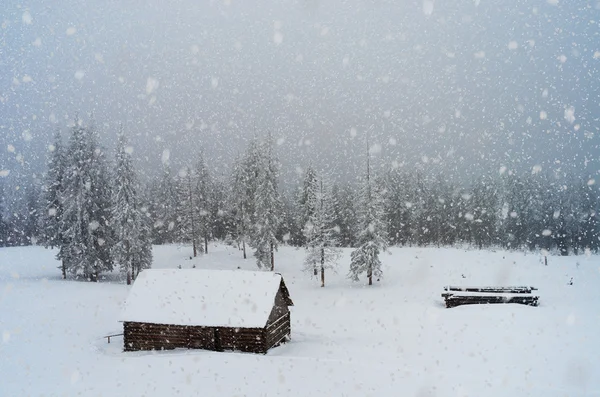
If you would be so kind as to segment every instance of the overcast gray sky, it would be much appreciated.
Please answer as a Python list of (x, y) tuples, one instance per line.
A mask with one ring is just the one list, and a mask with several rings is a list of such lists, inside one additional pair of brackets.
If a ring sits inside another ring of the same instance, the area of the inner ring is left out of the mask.
[(373, 160), (382, 167), (424, 164), (459, 173), (519, 169), (573, 167), (582, 172), (597, 173), (600, 150), (600, 2), (571, 0), (528, 1), (340, 0), (273, 0), (237, 1), (150, 0), (28, 1), (2, 0), (0, 18), (0, 167), (19, 173), (19, 154), (36, 167), (45, 160), (45, 148), (56, 127), (66, 131), (76, 112), (84, 115), (93, 111), (108, 147), (112, 147), (118, 124), (123, 122), (146, 169), (157, 168), (166, 149), (177, 166), (202, 149), (214, 169), (227, 175), (227, 166), (255, 132), (260, 135), (270, 130), (278, 143), (278, 152), (287, 180), (309, 162), (347, 176), (362, 171), (365, 131), (370, 127)]

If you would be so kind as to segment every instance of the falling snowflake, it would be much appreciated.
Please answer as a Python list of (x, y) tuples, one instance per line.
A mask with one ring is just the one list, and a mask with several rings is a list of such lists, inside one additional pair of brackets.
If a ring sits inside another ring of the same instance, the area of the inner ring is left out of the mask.
[(29, 11), (27, 9), (22, 15), (22, 19), (23, 23), (27, 25), (31, 25), (33, 21), (33, 19)]
[(161, 161), (163, 164), (167, 164), (169, 162), (170, 156), (170, 150), (168, 149), (164, 149), (161, 156)]
[(277, 31), (277, 32), (274, 33), (273, 38), (274, 43), (278, 45), (282, 43), (283, 41), (283, 35), (282, 33)]
[(575, 110), (573, 106), (570, 106), (566, 108), (564, 112), (564, 117), (566, 121), (572, 124), (575, 120)]
[(158, 87), (159, 85), (159, 81), (151, 77), (149, 77), (147, 78), (146, 87), (146, 94), (149, 95), (155, 91)]
[(424, 0), (423, 3), (423, 13), (427, 16), (429, 16), (433, 14), (434, 6), (434, 1), (432, 0)]

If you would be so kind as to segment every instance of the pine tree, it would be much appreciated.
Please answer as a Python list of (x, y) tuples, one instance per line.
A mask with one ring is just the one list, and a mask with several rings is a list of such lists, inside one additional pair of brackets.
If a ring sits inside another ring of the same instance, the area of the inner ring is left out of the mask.
[(63, 183), (64, 190), (60, 200), (63, 210), (60, 225), (60, 232), (63, 239), (58, 255), (58, 259), (63, 260), (67, 271), (75, 275), (82, 275), (86, 280), (97, 281), (102, 271), (112, 271), (113, 265), (110, 249), (113, 240), (112, 231), (110, 227), (110, 187), (108, 181), (108, 171), (103, 151), (97, 144), (97, 133), (91, 128), (84, 128), (77, 119), (71, 135)]
[(257, 193), (262, 162), (260, 148), (256, 138), (250, 141), (247, 151), (244, 156), (235, 163), (233, 174), (233, 209), (236, 226), (236, 232), (239, 242), (241, 242), (244, 260), (247, 258), (246, 247), (246, 242), (250, 241), (253, 233), (257, 218), (256, 204), (257, 200)]
[(336, 229), (339, 230), (339, 238), (341, 246), (349, 247), (353, 247), (355, 243), (355, 236), (357, 228), (356, 219), (356, 206), (354, 202), (356, 195), (350, 185), (346, 184), (345, 186), (334, 185), (332, 191), (333, 201), (334, 222)]
[(168, 163), (164, 163), (162, 169), (162, 173), (158, 183), (152, 186), (149, 199), (151, 200), (149, 210), (151, 219), (155, 219), (151, 231), (152, 239), (156, 244), (173, 243), (177, 238), (176, 234), (178, 213), (177, 210), (178, 197), (177, 186)]
[(251, 226), (248, 207), (249, 208), (245, 185), (245, 180), (246, 170), (244, 170), (242, 162), (238, 160), (234, 162), (234, 166), (232, 178), (232, 191), (230, 205), (230, 209), (234, 222), (234, 234), (239, 246), (241, 243), (241, 249), (243, 253), (243, 258), (247, 259), (246, 248), (246, 242), (249, 236), (248, 229), (249, 231)]
[[(317, 202), (317, 194), (319, 190), (319, 185), (316, 173), (310, 165), (306, 170), (301, 189), (299, 193), (298, 205), (299, 209), (298, 214), (299, 218), (297, 222), (304, 232), (311, 218), (317, 210), (318, 203)], [(308, 238), (303, 231), (303, 237), (301, 243), (301, 245), (307, 248), (307, 244)]]
[(8, 225), (4, 218), (5, 212), (5, 206), (4, 199), (5, 201), (4, 188), (4, 183), (0, 180), (0, 247), (4, 247), (8, 245), (7, 241), (8, 233)]
[(193, 174), (194, 178), (194, 187), (192, 191), (194, 202), (194, 207), (197, 212), (198, 227), (197, 228), (198, 233), (203, 237), (204, 245), (203, 253), (208, 253), (208, 242), (211, 232), (213, 219), (212, 214), (212, 201), (213, 183), (209, 174), (208, 170), (204, 161), (203, 156), (200, 155), (195, 170)]
[(307, 199), (305, 203), (306, 207), (311, 209), (311, 214), (303, 230), (306, 241), (307, 255), (304, 262), (305, 271), (312, 271), (316, 275), (320, 269), (321, 287), (325, 287), (325, 269), (335, 269), (341, 253), (338, 247), (339, 243), (338, 239), (339, 229), (335, 224), (335, 218), (333, 198), (330, 187), (326, 184), (324, 184), (322, 177), (319, 181), (315, 181), (308, 184), (307, 189), (310, 193), (306, 195)]
[[(44, 246), (52, 248), (62, 246), (62, 239), (60, 233), (60, 221), (63, 213), (61, 200), (60, 200), (63, 189), (63, 182), (65, 170), (65, 155), (62, 143), (61, 131), (57, 130), (53, 144), (50, 148), (50, 155), (47, 166), (48, 168), (45, 179), (43, 195), (42, 214), (42, 232)], [(63, 263), (61, 266), (63, 278), (66, 278), (66, 270)]]
[[(120, 266), (121, 272), (125, 274), (128, 286), (142, 269), (151, 267), (151, 251), (148, 221), (139, 199), (139, 188), (132, 162), (131, 155), (124, 132), (120, 131), (116, 157), (116, 167), (112, 202), (112, 216), (116, 240), (113, 247), (114, 259)], [(146, 254), (150, 250), (150, 257)]]
[(270, 136), (263, 142), (262, 149), (263, 156), (259, 173), (259, 183), (256, 191), (254, 232), (252, 244), (255, 249), (254, 255), (257, 261), (258, 268), (270, 268), (273, 272), (275, 263), (274, 258), (274, 253), (278, 246), (276, 235), (281, 219), (281, 201), (278, 189), (278, 171), (277, 162), (274, 156), (271, 138)]
[(23, 232), (28, 244), (34, 245), (38, 242), (41, 232), (40, 208), (42, 207), (41, 200), (41, 188), (36, 178), (27, 189), (26, 198), (26, 210), (23, 228)]
[(379, 254), (387, 249), (387, 236), (386, 225), (384, 220), (385, 210), (384, 202), (381, 189), (384, 183), (375, 184), (370, 173), (370, 161), (367, 153), (367, 169), (366, 176), (361, 189), (359, 199), (359, 229), (356, 238), (358, 247), (352, 252), (349, 277), (354, 281), (359, 281), (359, 275), (366, 272), (368, 280), (368, 284), (372, 286), (372, 280), (373, 276), (379, 279), (382, 275), (382, 268)]
[(228, 235), (231, 237), (232, 228), (233, 226), (232, 215), (229, 210), (228, 205), (228, 187), (222, 180), (216, 179), (212, 179), (211, 187), (210, 214), (211, 225), (210, 226), (211, 231), (210, 234), (214, 239), (223, 240), (227, 239)]
[(97, 281), (101, 272), (108, 272), (113, 270), (114, 262), (112, 256), (111, 249), (114, 243), (114, 230), (112, 229), (111, 206), (112, 208), (110, 175), (107, 158), (104, 149), (99, 143), (99, 135), (98, 131), (93, 124), (89, 129), (91, 152), (90, 193), (89, 200), (91, 209), (90, 213), (90, 217), (93, 227), (89, 228), (91, 235), (92, 248), (90, 257), (93, 271), (92, 280)]
[(293, 246), (304, 246), (304, 237), (302, 231), (302, 227), (299, 223), (300, 215), (299, 217), (300, 208), (297, 204), (297, 196), (292, 199), (289, 195), (281, 194), (282, 204), (282, 219), (277, 236), (279, 240), (284, 242)]
[(192, 245), (193, 257), (196, 257), (198, 252), (197, 242), (198, 224), (199, 209), (195, 193), (196, 183), (196, 176), (194, 170), (189, 167), (185, 167), (180, 170), (178, 174), (177, 187), (178, 196), (177, 207), (177, 219), (179, 236), (181, 241), (191, 241)]

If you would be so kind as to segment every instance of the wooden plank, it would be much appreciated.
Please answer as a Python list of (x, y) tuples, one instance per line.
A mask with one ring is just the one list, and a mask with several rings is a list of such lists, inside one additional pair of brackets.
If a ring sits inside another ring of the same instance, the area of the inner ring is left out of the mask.
[(269, 348), (273, 346), (277, 343), (284, 339), (290, 335), (289, 330), (290, 329), (286, 327), (281, 329), (277, 332), (269, 335), (267, 339), (267, 345)]
[(273, 322), (266, 327), (267, 331), (273, 328), (274, 327), (278, 327), (282, 322), (289, 321), (290, 317), (290, 313), (288, 311), (287, 313), (283, 315)]

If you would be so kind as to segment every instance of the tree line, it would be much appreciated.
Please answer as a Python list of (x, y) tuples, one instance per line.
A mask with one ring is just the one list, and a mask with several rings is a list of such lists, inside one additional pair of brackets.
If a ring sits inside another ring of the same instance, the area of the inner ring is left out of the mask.
[(371, 282), (382, 275), (378, 254), (389, 246), (440, 246), (467, 245), (482, 248), (496, 247), (553, 251), (565, 255), (586, 251), (597, 252), (600, 244), (600, 226), (596, 217), (600, 202), (595, 179), (565, 173), (561, 171), (518, 173), (503, 169), (495, 175), (484, 175), (469, 182), (453, 183), (447, 176), (413, 168), (396, 168), (375, 172), (369, 167), (369, 153), (365, 153), (365, 173), (354, 182), (344, 182), (308, 166), (292, 191), (283, 191), (279, 185), (279, 164), (271, 136), (251, 139), (244, 153), (235, 159), (230, 177), (217, 178), (200, 152), (194, 162), (178, 170), (172, 170), (169, 161), (163, 161), (160, 176), (143, 184), (138, 181), (132, 164), (132, 150), (121, 132), (112, 168), (93, 126), (85, 127), (78, 120), (72, 129), (68, 145), (63, 149), (62, 136), (57, 133), (42, 186), (29, 191), (26, 211), (0, 219), (0, 240), (4, 246), (37, 243), (58, 248), (64, 278), (68, 273), (93, 280), (118, 265), (129, 281), (151, 263), (151, 245), (181, 242), (192, 243), (192, 255), (208, 253), (210, 240), (222, 240), (238, 246), (245, 259), (251, 247), (258, 268), (274, 270), (278, 243), (306, 248), (305, 270), (320, 276), (322, 286), (325, 282), (325, 269), (335, 268), (340, 255), (339, 247), (353, 247), (349, 276), (356, 281), (363, 272)]

